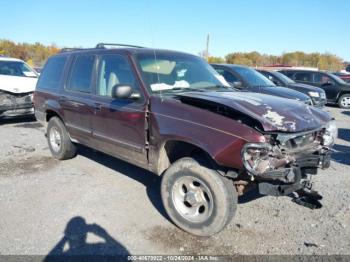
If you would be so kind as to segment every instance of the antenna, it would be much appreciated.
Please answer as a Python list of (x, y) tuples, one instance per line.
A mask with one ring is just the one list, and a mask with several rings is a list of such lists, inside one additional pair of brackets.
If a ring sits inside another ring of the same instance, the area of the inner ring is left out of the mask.
[(205, 56), (206, 54), (206, 59), (208, 62), (209, 58), (209, 44), (210, 36), (208, 32), (207, 36), (206, 45), (206, 51)]

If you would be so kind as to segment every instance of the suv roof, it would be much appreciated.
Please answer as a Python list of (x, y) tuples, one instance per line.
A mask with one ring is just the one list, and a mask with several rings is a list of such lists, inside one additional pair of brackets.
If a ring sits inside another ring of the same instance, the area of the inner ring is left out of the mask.
[(23, 60), (15, 58), (3, 56), (0, 56), (0, 61), (12, 61), (23, 62)]
[[(58, 53), (56, 55), (75, 53), (79, 53), (102, 52), (110, 52), (112, 51), (127, 52), (135, 54), (138, 53), (150, 53), (159, 52), (176, 53), (180, 54), (193, 55), (187, 53), (170, 50), (164, 49), (160, 49), (144, 47), (126, 44), (121, 44), (103, 43), (99, 43), (93, 48), (64, 48)], [(117, 48), (107, 48), (107, 46), (114, 46)]]
[(252, 67), (242, 65), (234, 64), (217, 64), (213, 63), (210, 65), (217, 66), (222, 66), (234, 68), (250, 68)]

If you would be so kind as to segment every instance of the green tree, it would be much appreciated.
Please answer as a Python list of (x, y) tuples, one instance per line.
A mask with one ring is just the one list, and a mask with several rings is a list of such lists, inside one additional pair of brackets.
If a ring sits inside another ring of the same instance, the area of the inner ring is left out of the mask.
[(210, 56), (208, 58), (208, 62), (211, 63), (218, 63), (218, 64), (226, 62), (224, 61), (226, 60), (220, 57)]

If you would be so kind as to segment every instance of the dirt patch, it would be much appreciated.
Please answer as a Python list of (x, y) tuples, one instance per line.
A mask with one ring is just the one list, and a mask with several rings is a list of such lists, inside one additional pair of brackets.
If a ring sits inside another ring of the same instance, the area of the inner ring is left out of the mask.
[(36, 157), (32, 157), (25, 159), (19, 159), (15, 160), (11, 159), (7, 161), (1, 162), (0, 163), (0, 175), (7, 175), (9, 176), (14, 175), (27, 174), (36, 173), (43, 170), (48, 170), (54, 167), (60, 163), (56, 160), (51, 157), (43, 156), (34, 156)]
[(209, 254), (232, 255), (236, 254), (224, 243), (220, 241), (222, 240), (216, 235), (209, 237), (199, 237), (191, 235), (177, 228), (165, 228), (160, 226), (156, 226), (151, 229), (148, 235), (149, 240), (167, 250), (174, 250), (174, 252), (179, 252), (183, 255), (198, 255)]

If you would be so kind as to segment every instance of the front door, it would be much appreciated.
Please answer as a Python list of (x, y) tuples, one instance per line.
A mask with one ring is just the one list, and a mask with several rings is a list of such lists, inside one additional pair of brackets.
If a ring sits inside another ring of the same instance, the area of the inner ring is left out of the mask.
[(330, 101), (336, 101), (338, 92), (338, 87), (337, 89), (336, 83), (332, 78), (327, 75), (323, 73), (317, 72), (315, 72), (314, 75), (313, 85), (321, 88), (325, 91), (327, 99)]
[[(146, 104), (141, 92), (133, 70), (127, 57), (119, 54), (104, 54), (99, 57), (98, 74), (95, 91), (94, 99), (94, 115), (92, 119), (92, 132), (94, 140), (97, 142), (101, 150), (128, 161), (132, 161), (136, 164), (143, 165), (147, 164), (146, 139)], [(114, 85), (129, 85), (142, 96), (138, 99), (119, 99), (113, 98), (112, 92)]]

